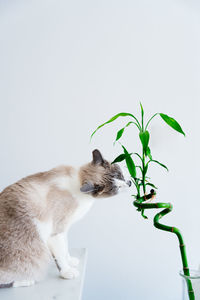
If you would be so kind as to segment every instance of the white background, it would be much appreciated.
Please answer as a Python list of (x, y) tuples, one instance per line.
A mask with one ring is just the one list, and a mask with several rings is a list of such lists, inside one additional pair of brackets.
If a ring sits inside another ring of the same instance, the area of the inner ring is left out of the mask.
[[(95, 1), (65, 0), (6, 1), (0, 0), (0, 7), (0, 153), (0, 185), (1, 189), (27, 175), (35, 172), (47, 170), (61, 163), (76, 165), (91, 161), (91, 151), (95, 148), (99, 148), (107, 159), (111, 160), (121, 152), (120, 145), (112, 146), (116, 131), (127, 121), (122, 119), (99, 131), (90, 144), (89, 137), (93, 130), (116, 113), (123, 111), (133, 113), (139, 116), (139, 100), (143, 103), (147, 119), (155, 112), (162, 112), (176, 118), (181, 124), (186, 134), (186, 138), (172, 130), (158, 118), (152, 122), (150, 144), (154, 158), (168, 165), (170, 172), (156, 166), (151, 167), (150, 174), (154, 183), (159, 186), (158, 200), (174, 203), (174, 211), (163, 219), (164, 223), (180, 227), (185, 237), (190, 265), (195, 268), (200, 264), (200, 219), (199, 162), (200, 62), (200, 6), (198, 1), (175, 0), (161, 1), (134, 0), (114, 1), (109, 0)], [(179, 249), (176, 237), (169, 233), (159, 231), (152, 226), (152, 218), (156, 212), (147, 212), (149, 219), (145, 221), (132, 205), (132, 190), (113, 198), (98, 200), (85, 218), (74, 226), (70, 233), (71, 247), (88, 247), (89, 254), (83, 300), (128, 300), (132, 299), (151, 300), (181, 300), (181, 280), (178, 273), (181, 268)], [(140, 151), (137, 130), (133, 127), (127, 129), (123, 142), (130, 152)]]

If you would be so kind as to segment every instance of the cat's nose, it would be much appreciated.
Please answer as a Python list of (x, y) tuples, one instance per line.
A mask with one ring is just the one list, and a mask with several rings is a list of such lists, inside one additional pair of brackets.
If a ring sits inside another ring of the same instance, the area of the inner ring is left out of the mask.
[(129, 179), (127, 182), (128, 187), (129, 186), (130, 187), (132, 183)]

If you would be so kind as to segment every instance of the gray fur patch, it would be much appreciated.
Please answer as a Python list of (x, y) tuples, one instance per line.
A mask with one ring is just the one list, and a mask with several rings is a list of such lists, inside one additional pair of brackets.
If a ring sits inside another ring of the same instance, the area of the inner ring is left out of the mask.
[(13, 282), (4, 284), (0, 284), (0, 288), (9, 288), (13, 287), (14, 281)]

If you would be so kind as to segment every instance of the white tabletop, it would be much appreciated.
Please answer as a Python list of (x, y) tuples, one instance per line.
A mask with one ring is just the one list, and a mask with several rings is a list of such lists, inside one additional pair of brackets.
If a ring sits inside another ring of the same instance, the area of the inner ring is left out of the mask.
[(82, 248), (83, 249), (71, 249), (70, 254), (80, 259), (80, 263), (78, 267), (80, 275), (77, 279), (67, 280), (59, 278), (59, 274), (56, 266), (53, 260), (48, 272), (47, 277), (43, 281), (39, 282), (32, 286), (28, 287), (8, 288), (4, 288), (0, 289), (0, 299), (5, 300), (23, 300), (21, 299), (30, 300), (81, 300), (82, 294), (82, 290), (84, 279), (86, 262), (87, 258), (87, 253), (86, 249)]

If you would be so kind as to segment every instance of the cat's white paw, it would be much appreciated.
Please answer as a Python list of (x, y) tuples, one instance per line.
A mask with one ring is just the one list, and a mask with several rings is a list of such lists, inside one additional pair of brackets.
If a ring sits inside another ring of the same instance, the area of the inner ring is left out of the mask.
[(28, 281), (30, 280), (25, 280), (23, 281), (14, 281), (13, 286), (14, 287), (27, 287), (35, 284), (35, 281), (33, 280)]
[(60, 273), (60, 277), (64, 279), (73, 279), (78, 277), (79, 275), (79, 271), (77, 269), (69, 267), (69, 268), (65, 270), (61, 270)]
[(70, 257), (69, 260), (69, 264), (73, 267), (75, 267), (79, 265), (79, 259), (75, 257)]

